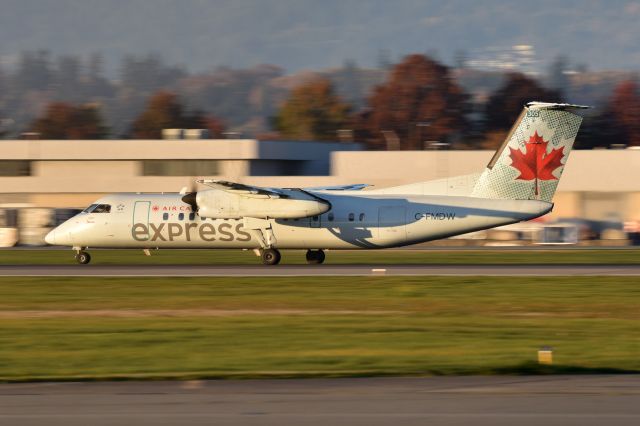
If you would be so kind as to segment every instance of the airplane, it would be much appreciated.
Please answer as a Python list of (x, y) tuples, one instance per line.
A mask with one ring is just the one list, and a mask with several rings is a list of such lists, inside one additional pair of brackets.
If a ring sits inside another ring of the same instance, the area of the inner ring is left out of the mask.
[(305, 249), (308, 264), (322, 264), (326, 258), (324, 250), (355, 249), (382, 249), (420, 243), (533, 219), (549, 213), (553, 207), (552, 200), (582, 120), (574, 111), (587, 106), (558, 103), (531, 102), (526, 104), (504, 141), (484, 170), (479, 173), (380, 189), (367, 189), (367, 184), (306, 188), (266, 188), (218, 180), (204, 179), (196, 181), (209, 189), (166, 194), (131, 193), (105, 196), (50, 232), (44, 240), (49, 244), (73, 247), (79, 264), (88, 264), (92, 259), (86, 248), (134, 248), (146, 250), (167, 248), (228, 249), (252, 249), (265, 265), (277, 265), (281, 259), (280, 249)]

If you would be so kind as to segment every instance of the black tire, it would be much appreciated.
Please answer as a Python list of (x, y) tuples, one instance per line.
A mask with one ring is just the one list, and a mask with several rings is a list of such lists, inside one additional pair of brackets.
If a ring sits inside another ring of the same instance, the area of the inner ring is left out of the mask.
[(280, 252), (276, 249), (265, 249), (262, 251), (261, 258), (264, 265), (276, 265), (280, 262), (281, 258), (281, 256)]
[(89, 253), (81, 251), (75, 256), (76, 260), (79, 264), (89, 264), (91, 260), (91, 257)]
[(324, 262), (325, 258), (325, 254), (323, 250), (308, 250), (306, 254), (306, 259), (308, 264), (321, 264)]

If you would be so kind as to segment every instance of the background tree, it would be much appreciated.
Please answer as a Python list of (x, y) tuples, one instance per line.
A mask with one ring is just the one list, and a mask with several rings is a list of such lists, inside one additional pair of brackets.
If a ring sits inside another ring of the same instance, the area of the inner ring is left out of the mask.
[(40, 50), (35, 52), (27, 51), (21, 53), (18, 63), (18, 69), (14, 76), (14, 83), (16, 88), (22, 91), (37, 90), (43, 90), (49, 88), (52, 81), (53, 73), (51, 64), (50, 53), (45, 50)]
[(103, 139), (107, 134), (107, 130), (103, 123), (102, 119), (97, 108), (92, 105), (80, 105), (76, 106), (67, 103), (57, 102), (49, 105), (46, 110), (44, 115), (33, 122), (30, 131), (39, 133), (42, 139)]
[(575, 141), (575, 149), (608, 148), (611, 144), (620, 143), (626, 143), (626, 134), (622, 128), (617, 124), (614, 114), (611, 109), (605, 106), (604, 108), (597, 108), (593, 110), (594, 114), (586, 115), (583, 121), (577, 137)]
[(555, 102), (562, 102), (560, 93), (554, 90), (544, 88), (535, 80), (520, 73), (511, 73), (506, 76), (503, 84), (490, 97), (485, 106), (485, 128), (488, 130), (509, 130), (515, 120), (522, 110), (523, 106), (530, 101)]
[(80, 58), (76, 56), (67, 55), (57, 58), (56, 63), (56, 67), (53, 72), (52, 85), (56, 93), (56, 99), (61, 101), (70, 102), (76, 102), (80, 101), (83, 95), (82, 66)]
[(207, 129), (211, 138), (214, 139), (224, 138), (224, 134), (226, 129), (224, 122), (212, 115), (200, 114), (202, 115), (196, 115), (200, 123), (200, 128)]
[(221, 67), (211, 72), (189, 76), (180, 80), (177, 90), (185, 101), (222, 119), (230, 126), (245, 133), (252, 133), (270, 127), (269, 118), (277, 114), (278, 108), (286, 99), (288, 92), (289, 82), (280, 80), (284, 78), (284, 72), (281, 68), (270, 65), (259, 65), (246, 69), (234, 69)]
[(133, 122), (131, 130), (131, 137), (134, 139), (160, 139), (162, 136), (162, 130), (170, 128), (184, 128), (187, 120), (186, 119), (184, 108), (175, 94), (168, 92), (161, 91), (150, 97), (147, 103), (146, 108)]
[(571, 65), (568, 57), (564, 55), (557, 55), (550, 64), (546, 78), (548, 87), (564, 95), (569, 91), (571, 84), (571, 80), (567, 74), (570, 70)]
[(6, 78), (2, 68), (0, 68), (0, 139), (4, 137), (8, 132), (7, 126), (7, 122), (8, 118), (6, 117), (4, 113), (6, 98)]
[(329, 80), (321, 78), (301, 85), (294, 89), (284, 104), (278, 112), (274, 120), (274, 128), (286, 138), (309, 140), (337, 140), (337, 130), (345, 127), (350, 122), (350, 106), (341, 100), (334, 92), (333, 86)]
[(637, 82), (633, 80), (628, 80), (619, 84), (615, 89), (608, 108), (611, 112), (615, 120), (616, 125), (620, 127), (620, 130), (624, 132), (625, 140), (619, 141), (612, 141), (612, 143), (625, 143), (631, 146), (640, 146), (640, 92)]
[(612, 144), (640, 145), (640, 107), (640, 95), (637, 82), (633, 80), (627, 80), (619, 83), (604, 104), (596, 107), (584, 119), (574, 146), (578, 149), (609, 148)]
[(485, 105), (484, 112), (484, 123), (485, 139), (481, 147), (488, 149), (496, 149), (504, 139), (526, 103), (531, 101), (552, 102), (562, 102), (562, 97), (560, 93), (554, 90), (544, 88), (535, 80), (520, 73), (510, 73), (505, 76), (504, 83), (489, 98)]
[(140, 55), (126, 55), (123, 59), (120, 71), (120, 77), (122, 82), (122, 86), (147, 94), (159, 90), (169, 88), (175, 84), (177, 80), (188, 75), (181, 67), (166, 65), (161, 56), (156, 54)]
[(208, 129), (212, 137), (220, 137), (224, 131), (224, 126), (222, 122), (215, 117), (210, 115), (208, 116), (202, 112), (198, 111), (191, 113), (187, 111), (180, 101), (177, 95), (169, 92), (162, 91), (155, 94), (148, 101), (146, 108), (134, 121), (131, 128), (131, 137), (134, 139), (160, 139), (162, 136), (162, 130), (171, 128), (198, 129)]
[(453, 80), (447, 67), (423, 55), (410, 55), (392, 69), (387, 82), (375, 87), (373, 93), (368, 100), (368, 108), (360, 117), (358, 125), (358, 137), (364, 138), (371, 146), (383, 149), (386, 145), (385, 133), (398, 141), (401, 149), (422, 149), (424, 140), (453, 141), (466, 127), (467, 96)]

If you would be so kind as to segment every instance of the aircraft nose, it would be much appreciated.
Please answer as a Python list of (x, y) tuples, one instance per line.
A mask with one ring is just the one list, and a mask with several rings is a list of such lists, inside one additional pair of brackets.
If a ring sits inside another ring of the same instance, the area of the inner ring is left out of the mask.
[(56, 229), (54, 229), (48, 233), (45, 237), (44, 239), (47, 244), (51, 245), (55, 245), (56, 237)]

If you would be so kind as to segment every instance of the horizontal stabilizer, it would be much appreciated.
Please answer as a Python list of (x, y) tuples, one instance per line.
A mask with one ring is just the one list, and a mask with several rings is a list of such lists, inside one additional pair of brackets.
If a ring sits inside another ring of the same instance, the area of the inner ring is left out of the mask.
[(541, 102), (534, 101), (526, 104), (529, 109), (548, 109), (555, 110), (578, 109), (590, 109), (591, 107), (589, 106), (573, 104), (563, 103), (553, 103)]
[(351, 184), (349, 185), (344, 185), (330, 186), (318, 187), (304, 188), (305, 190), (318, 191), (348, 191), (350, 190), (357, 191), (373, 185), (367, 184)]

